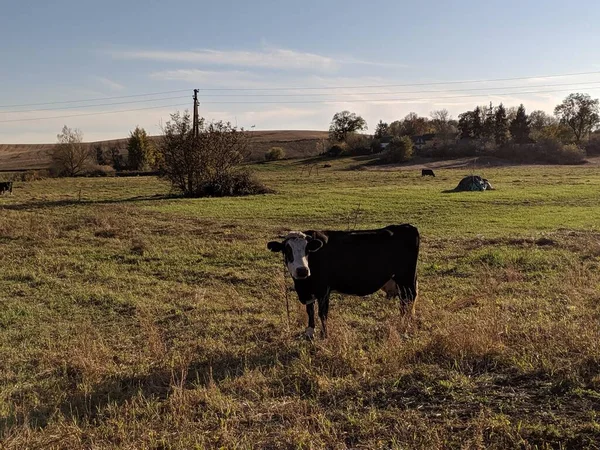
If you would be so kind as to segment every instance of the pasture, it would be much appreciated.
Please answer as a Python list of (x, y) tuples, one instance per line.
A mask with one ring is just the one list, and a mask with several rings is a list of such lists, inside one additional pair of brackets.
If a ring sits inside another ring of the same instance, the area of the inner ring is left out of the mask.
[[(200, 448), (598, 448), (600, 435), (600, 173), (597, 167), (510, 167), (479, 170), (498, 190), (472, 193), (448, 193), (469, 170), (436, 168), (436, 178), (420, 177), (420, 171), (349, 170), (358, 162), (344, 158), (309, 174), (297, 160), (255, 166), (259, 176), (276, 194), (239, 198), (184, 199), (168, 197), (169, 186), (154, 178), (65, 179), (15, 184), (13, 197), (0, 197), (0, 448), (188, 449)], [(419, 297), (414, 321), (406, 320), (382, 293), (362, 299), (332, 294), (328, 339), (310, 342), (297, 338), (306, 325), (306, 314), (293, 293), (279, 257), (266, 250), (266, 242), (291, 229), (372, 228), (405, 221), (418, 227), (422, 237), (419, 264)], [(290, 305), (289, 323), (286, 311), (286, 294)]]

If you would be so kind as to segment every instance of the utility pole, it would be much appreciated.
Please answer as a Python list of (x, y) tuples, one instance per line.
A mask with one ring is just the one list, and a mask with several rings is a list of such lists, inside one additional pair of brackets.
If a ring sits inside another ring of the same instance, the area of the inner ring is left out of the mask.
[(198, 105), (199, 105), (198, 100), (198, 95), (199, 89), (194, 89), (194, 94), (193, 101), (194, 99), (193, 118), (193, 135), (194, 137), (198, 137), (199, 133), (199, 126)]

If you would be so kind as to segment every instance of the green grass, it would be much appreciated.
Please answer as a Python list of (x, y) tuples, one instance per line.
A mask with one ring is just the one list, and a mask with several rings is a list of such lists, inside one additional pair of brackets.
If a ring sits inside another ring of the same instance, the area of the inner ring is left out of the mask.
[[(277, 194), (229, 199), (182, 199), (169, 197), (169, 186), (154, 178), (47, 180), (15, 185), (15, 194), (0, 201), (0, 448), (597, 448), (600, 437), (600, 365), (600, 174), (595, 167), (521, 167), (481, 170), (498, 190), (480, 193), (448, 193), (468, 170), (437, 170), (434, 180), (411, 171), (350, 170), (357, 161), (344, 159), (309, 175), (299, 161), (285, 161), (256, 166), (257, 174)], [(401, 317), (398, 305), (378, 294), (365, 298), (333, 295), (329, 339), (307, 342), (297, 338), (306, 325), (305, 313), (291, 291), (289, 323), (284, 299), (292, 281), (283, 277), (280, 259), (266, 250), (266, 242), (291, 229), (331, 229), (368, 228), (405, 222), (417, 225), (422, 235), (419, 275), (420, 295), (414, 321)]]

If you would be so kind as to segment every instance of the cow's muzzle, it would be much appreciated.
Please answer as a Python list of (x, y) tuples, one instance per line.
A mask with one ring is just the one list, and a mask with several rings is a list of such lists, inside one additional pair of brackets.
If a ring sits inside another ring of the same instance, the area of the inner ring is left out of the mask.
[(304, 267), (300, 267), (296, 269), (296, 274), (295, 278), (298, 279), (306, 279), (309, 275), (309, 269)]

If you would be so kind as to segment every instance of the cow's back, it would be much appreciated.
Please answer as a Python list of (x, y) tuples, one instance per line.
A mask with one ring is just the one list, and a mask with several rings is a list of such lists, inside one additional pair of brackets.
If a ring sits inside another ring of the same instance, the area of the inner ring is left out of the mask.
[(401, 272), (412, 271), (416, 270), (416, 260), (418, 253), (418, 231), (412, 225), (393, 225), (382, 229), (351, 232), (329, 231), (322, 232), (328, 237), (327, 244), (319, 251), (309, 255), (309, 264), (311, 271), (312, 284), (318, 289), (325, 286), (342, 293), (357, 295), (367, 295), (375, 292), (394, 276)]

